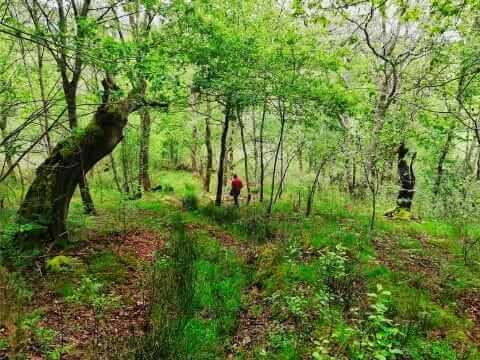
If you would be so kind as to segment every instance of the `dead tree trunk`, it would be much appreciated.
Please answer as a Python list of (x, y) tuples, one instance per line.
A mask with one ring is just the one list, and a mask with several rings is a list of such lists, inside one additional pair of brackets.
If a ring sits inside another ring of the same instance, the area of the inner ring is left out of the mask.
[(408, 164), (406, 158), (405, 158), (409, 151), (407, 147), (403, 143), (399, 146), (398, 153), (398, 172), (400, 180), (401, 187), (398, 194), (397, 201), (397, 209), (403, 209), (407, 211), (411, 210), (412, 201), (414, 196), (415, 178), (413, 168), (413, 163), (416, 157), (416, 153), (413, 154), (410, 164)]
[(132, 90), (126, 98), (110, 103), (109, 99), (111, 90), (117, 89), (112, 80), (106, 79), (103, 83), (105, 90), (102, 103), (98, 108), (93, 119), (88, 126), (81, 131), (74, 132), (54, 148), (51, 155), (38, 167), (35, 178), (28, 191), (19, 209), (17, 222), (21, 225), (30, 224), (31, 230), (20, 232), (15, 236), (20, 248), (28, 248), (42, 246), (56, 241), (67, 236), (67, 232), (65, 222), (68, 212), (70, 201), (76, 188), (81, 181), (86, 171), (90, 170), (96, 163), (111, 152), (121, 140), (123, 135), (123, 129), (127, 122), (129, 113), (138, 109), (139, 96), (144, 94), (144, 85), (137, 89)]
[(230, 100), (227, 99), (225, 107), (225, 112), (224, 121), (221, 139), (219, 160), (217, 176), (217, 185), (216, 200), (215, 202), (216, 206), (221, 206), (222, 202), (223, 189), (223, 185), (225, 165), (225, 161), (227, 150), (227, 143), (229, 126), (231, 115), (231, 107)]
[(144, 109), (140, 112), (141, 126), (140, 142), (139, 163), (139, 172), (138, 185), (139, 193), (141, 193), (142, 186), (144, 191), (150, 191), (151, 187), (151, 182), (149, 172), (149, 153), (150, 143), (151, 121), (150, 113), (148, 109)]

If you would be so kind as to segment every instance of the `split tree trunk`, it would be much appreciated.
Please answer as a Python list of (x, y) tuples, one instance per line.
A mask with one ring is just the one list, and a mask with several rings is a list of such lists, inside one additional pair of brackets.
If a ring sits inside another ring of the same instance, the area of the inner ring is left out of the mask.
[(27, 193), (19, 209), (17, 222), (21, 225), (29, 224), (31, 230), (17, 233), (16, 240), (19, 246), (24, 249), (49, 244), (67, 236), (65, 221), (67, 216), (70, 202), (76, 188), (80, 184), (85, 172), (89, 171), (96, 163), (111, 152), (121, 140), (123, 135), (123, 129), (127, 122), (129, 112), (135, 110), (131, 106), (138, 97), (138, 90), (132, 92), (125, 99), (109, 104), (110, 89), (117, 89), (111, 80), (104, 80), (105, 93), (103, 97), (103, 102), (96, 111), (93, 119), (88, 126), (80, 131), (72, 133), (68, 138), (58, 144), (53, 150), (51, 155), (37, 168), (36, 176)]

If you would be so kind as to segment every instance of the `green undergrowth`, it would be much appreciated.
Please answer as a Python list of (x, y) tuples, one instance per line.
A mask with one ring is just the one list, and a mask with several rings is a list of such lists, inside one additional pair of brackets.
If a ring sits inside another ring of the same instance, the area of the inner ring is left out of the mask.
[(136, 359), (223, 359), (225, 349), (236, 326), (241, 305), (242, 290), (247, 282), (247, 273), (243, 262), (233, 253), (219, 244), (217, 239), (213, 238), (206, 232), (200, 232), (194, 235), (187, 232), (182, 219), (177, 219), (174, 225), (174, 230), (168, 244), (167, 251), (155, 260), (152, 271), (152, 282), (150, 286), (152, 293), (152, 331), (136, 344), (134, 353)]
[[(92, 184), (92, 190), (99, 212), (97, 217), (85, 216), (77, 195), (72, 203), (69, 219), (70, 240), (61, 246), (66, 251), (94, 243), (99, 238), (123, 232), (142, 230), (156, 232), (165, 242), (165, 247), (158, 252), (152, 264), (144, 266), (144, 289), (147, 295), (150, 330), (144, 336), (129, 339), (122, 357), (142, 359), (224, 359), (236, 344), (241, 310), (260, 323), (261, 331), (252, 335), (247, 348), (241, 348), (233, 356), (237, 359), (431, 359), (480, 359), (473, 335), (480, 328), (467, 315), (469, 296), (478, 298), (480, 285), (480, 226), (472, 222), (454, 223), (428, 218), (416, 221), (376, 219), (374, 233), (369, 232), (370, 211), (362, 201), (319, 193), (311, 217), (305, 218), (303, 204), (297, 204), (294, 195), (285, 197), (277, 203), (272, 214), (267, 216), (265, 206), (258, 204), (215, 207), (204, 195), (197, 180), (185, 172), (163, 172), (156, 184), (171, 187), (174, 191), (145, 193), (140, 199), (131, 200), (111, 189)], [(49, 271), (47, 286), (66, 302), (91, 307), (101, 315), (109, 305), (120, 308), (124, 305), (109, 292), (114, 286), (123, 284), (128, 276), (128, 269), (139, 266), (134, 258), (113, 252), (107, 245), (59, 272)], [(19, 271), (10, 271), (8, 277), (14, 296), (27, 305), (33, 293), (30, 277)], [(14, 212), (3, 212), (0, 216), (0, 225), (9, 224)], [(44, 352), (61, 351), (51, 342), (43, 346)], [(15, 323), (31, 315), (19, 311), (16, 320), (4, 320)], [(253, 286), (259, 290), (258, 298), (253, 299), (248, 290)], [(246, 259), (245, 248), (252, 254), (252, 259)], [(42, 336), (48, 340), (50, 334), (47, 328)], [(33, 329), (25, 332), (34, 340)]]

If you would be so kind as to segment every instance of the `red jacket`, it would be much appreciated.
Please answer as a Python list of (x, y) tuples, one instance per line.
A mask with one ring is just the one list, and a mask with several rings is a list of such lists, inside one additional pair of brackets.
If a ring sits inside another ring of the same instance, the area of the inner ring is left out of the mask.
[(242, 190), (243, 185), (242, 181), (238, 178), (234, 178), (231, 183), (232, 188), (232, 192), (234, 193), (238, 193), (239, 195), (241, 188)]

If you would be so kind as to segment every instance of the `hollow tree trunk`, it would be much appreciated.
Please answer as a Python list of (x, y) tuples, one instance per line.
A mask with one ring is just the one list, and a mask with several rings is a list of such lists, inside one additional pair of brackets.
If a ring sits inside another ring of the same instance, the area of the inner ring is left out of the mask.
[(150, 191), (151, 187), (151, 182), (149, 172), (149, 153), (150, 143), (151, 121), (150, 113), (148, 109), (144, 109), (140, 112), (141, 126), (140, 142), (139, 163), (139, 174), (138, 183), (139, 193), (141, 193), (142, 187), (144, 191)]
[(415, 178), (413, 168), (413, 163), (415, 159), (415, 153), (413, 154), (410, 166), (407, 162), (405, 158), (409, 150), (404, 144), (401, 144), (398, 150), (398, 172), (400, 180), (401, 187), (398, 194), (397, 201), (397, 208), (402, 209), (409, 211), (411, 210), (412, 201), (414, 196)]
[(204, 184), (204, 189), (206, 192), (210, 192), (210, 188), (211, 176), (213, 168), (213, 153), (211, 135), (210, 119), (211, 111), (210, 104), (207, 98), (207, 114), (205, 118), (205, 144), (207, 152), (206, 168), (205, 173)]
[(123, 129), (127, 122), (131, 104), (137, 93), (132, 91), (128, 97), (113, 104), (108, 103), (109, 89), (116, 89), (115, 85), (110, 80), (104, 80), (105, 93), (102, 104), (97, 110), (93, 119), (87, 127), (72, 134), (54, 148), (51, 155), (37, 168), (36, 176), (27, 193), (19, 209), (17, 221), (20, 225), (28, 224), (31, 230), (17, 233), (16, 238), (19, 247), (24, 248), (36, 247), (48, 244), (67, 236), (67, 232), (65, 222), (68, 212), (70, 201), (85, 172), (90, 170), (97, 162), (110, 153), (121, 140)]
[(217, 185), (216, 200), (215, 202), (216, 206), (221, 206), (222, 202), (224, 173), (226, 152), (227, 152), (227, 143), (229, 126), (231, 114), (231, 107), (230, 102), (228, 99), (225, 108), (225, 114), (223, 127), (220, 146), (220, 152), (218, 168), (217, 177)]

